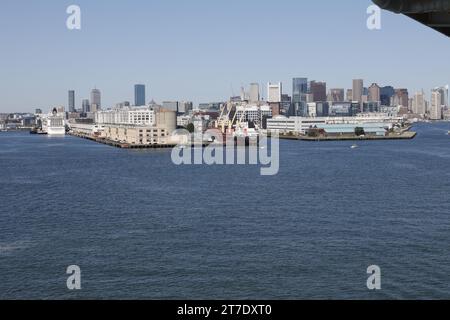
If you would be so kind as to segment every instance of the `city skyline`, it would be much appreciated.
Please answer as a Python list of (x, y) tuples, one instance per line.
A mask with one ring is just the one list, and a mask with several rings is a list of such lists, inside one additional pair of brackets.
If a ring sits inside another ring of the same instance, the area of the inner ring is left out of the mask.
[[(153, 99), (160, 101), (187, 100), (197, 103), (224, 100), (239, 94), (241, 86), (258, 81), (263, 89), (268, 82), (285, 84), (289, 89), (292, 78), (305, 76), (312, 80), (327, 82), (327, 88), (351, 88), (352, 79), (364, 78), (366, 86), (377, 82), (380, 86), (391, 85), (396, 88), (408, 88), (411, 94), (423, 90), (428, 93), (435, 87), (449, 83), (450, 66), (445, 63), (450, 46), (447, 38), (407, 18), (382, 11), (382, 30), (372, 32), (366, 28), (366, 10), (372, 1), (354, 1), (345, 4), (326, 1), (329, 10), (323, 10), (324, 2), (304, 3), (284, 0), (276, 4), (232, 1), (210, 3), (199, 1), (188, 5), (176, 0), (147, 2), (141, 1), (108, 4), (92, 3), (83, 0), (78, 3), (82, 11), (82, 30), (70, 31), (65, 28), (65, 9), (70, 3), (64, 0), (60, 4), (42, 3), (8, 2), (0, 14), (2, 22), (10, 27), (0, 29), (0, 36), (10, 45), (9, 50), (2, 52), (0, 85), (2, 89), (0, 112), (28, 112), (35, 109), (67, 104), (67, 91), (71, 89), (83, 94), (77, 96), (77, 109), (83, 99), (87, 98), (91, 89), (98, 86), (102, 92), (104, 106), (111, 106), (123, 100), (134, 101), (132, 86), (139, 83), (145, 84), (149, 92), (147, 102)], [(256, 10), (262, 16), (270, 13), (279, 23), (254, 29), (216, 21), (230, 17), (245, 20), (248, 13)], [(295, 29), (306, 29), (314, 26), (314, 33), (302, 32), (301, 39), (297, 41)], [(117, 22), (124, 12), (136, 18), (128, 23)], [(144, 39), (142, 48), (134, 49), (133, 45), (137, 38)], [(163, 23), (171, 16), (172, 25)], [(283, 45), (284, 50), (274, 50), (279, 45)], [(421, 38), (420, 45), (414, 40)]]

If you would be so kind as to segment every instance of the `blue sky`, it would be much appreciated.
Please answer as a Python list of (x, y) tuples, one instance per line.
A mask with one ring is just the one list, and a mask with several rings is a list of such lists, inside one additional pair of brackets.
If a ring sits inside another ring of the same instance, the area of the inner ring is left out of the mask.
[[(383, 11), (381, 31), (370, 31), (366, 27), (368, 0), (280, 0), (276, 1), (256, 0), (114, 0), (75, 0), (71, 1), (55, 0), (3, 0), (0, 15), (0, 112), (32, 111), (38, 107), (48, 109), (53, 106), (67, 105), (67, 90), (76, 89), (77, 106), (81, 106), (81, 99), (89, 97), (90, 89), (96, 86), (102, 91), (104, 105), (109, 106), (124, 100), (133, 101), (133, 85), (140, 82), (147, 85), (147, 100), (190, 100), (196, 103), (223, 100), (234, 94), (239, 94), (239, 88), (251, 82), (265, 83), (282, 81), (286, 92), (291, 94), (291, 78), (296, 77), (307, 77), (312, 80), (326, 81), (329, 87), (350, 88), (352, 78), (364, 78), (366, 85), (376, 82), (380, 84), (408, 88), (413, 92), (422, 88), (428, 92), (432, 87), (450, 83), (450, 39), (405, 17)], [(66, 27), (66, 8), (72, 4), (80, 5), (82, 12), (82, 30), (70, 32)]]

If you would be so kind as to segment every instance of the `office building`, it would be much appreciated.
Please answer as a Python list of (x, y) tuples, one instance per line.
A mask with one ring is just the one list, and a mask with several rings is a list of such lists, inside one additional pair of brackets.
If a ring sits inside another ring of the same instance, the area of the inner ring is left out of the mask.
[(381, 100), (381, 92), (380, 94), (381, 89), (379, 85), (378, 87), (378, 84), (374, 83), (369, 87), (368, 92), (368, 101), (371, 102), (380, 102)]
[(348, 89), (346, 95), (346, 101), (350, 102), (351, 101), (353, 100), (353, 91), (352, 89)]
[(442, 111), (443, 107), (442, 102), (442, 96), (440, 91), (438, 90), (433, 90), (431, 95), (430, 114), (430, 119), (433, 120), (441, 120), (442, 118)]
[(330, 89), (329, 95), (327, 99), (327, 101), (334, 102), (344, 102), (345, 98), (345, 90), (340, 88), (333, 88), (335, 89)]
[(268, 102), (271, 103), (281, 103), (282, 99), (282, 84), (281, 82), (276, 84), (268, 83)]
[(75, 92), (74, 90), (70, 90), (68, 93), (68, 106), (69, 112), (73, 113), (76, 112), (75, 105)]
[(408, 108), (409, 102), (409, 97), (408, 90), (406, 89), (395, 89), (395, 93), (393, 97), (391, 98), (392, 102), (391, 105), (396, 106), (400, 106)]
[(439, 92), (441, 96), (441, 105), (445, 107), (449, 107), (449, 87), (448, 85), (446, 86), (438, 87), (433, 90)]
[(352, 95), (353, 93), (352, 101), (360, 102), (360, 104), (363, 100), (362, 101), (362, 97), (364, 94), (364, 83), (363, 79), (354, 79), (353, 82)]
[(381, 105), (387, 106), (391, 106), (391, 100), (392, 98), (395, 94), (395, 89), (391, 86), (385, 86), (380, 88), (380, 97)]
[(145, 85), (140, 84), (136, 84), (134, 87), (135, 95), (135, 106), (145, 106), (146, 104), (146, 89)]
[(425, 115), (426, 113), (426, 106), (424, 93), (422, 90), (421, 92), (417, 92), (414, 96), (412, 103), (411, 110), (414, 114), (421, 115)]
[(326, 84), (325, 82), (321, 82), (311, 81), (310, 84), (310, 94), (312, 94), (312, 95), (313, 102), (322, 102), (327, 101), (327, 89)]
[[(90, 102), (91, 104), (91, 112), (95, 112), (99, 110), (101, 110), (101, 91), (95, 88), (91, 92)], [(93, 110), (94, 109), (96, 110)]]
[(87, 113), (91, 112), (90, 103), (88, 99), (84, 99), (82, 102), (82, 111), (83, 113)]
[(306, 102), (305, 96), (308, 92), (308, 79), (306, 78), (294, 78), (293, 81), (292, 102), (295, 103), (302, 102)]
[(252, 83), (251, 85), (250, 83), (249, 97), (249, 101), (252, 103), (259, 102), (260, 100), (260, 91), (259, 84), (257, 83)]

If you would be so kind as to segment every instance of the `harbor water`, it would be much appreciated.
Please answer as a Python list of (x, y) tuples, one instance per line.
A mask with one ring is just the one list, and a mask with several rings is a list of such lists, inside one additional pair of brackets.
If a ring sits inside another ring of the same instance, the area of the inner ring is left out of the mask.
[[(74, 137), (55, 138), (21, 133), (0, 133), (0, 299), (340, 299), (450, 299), (450, 146), (449, 123), (417, 124), (412, 130), (419, 132), (415, 140), (395, 141), (361, 141), (356, 148), (351, 148), (354, 142), (309, 142), (284, 140), (280, 142), (280, 172), (274, 176), (261, 176), (259, 166), (176, 166), (171, 162), (171, 150), (131, 150), (119, 149)], [(82, 290), (68, 291), (66, 270), (69, 265), (79, 265), (82, 272)], [(382, 271), (382, 291), (367, 290), (367, 267), (378, 264)]]

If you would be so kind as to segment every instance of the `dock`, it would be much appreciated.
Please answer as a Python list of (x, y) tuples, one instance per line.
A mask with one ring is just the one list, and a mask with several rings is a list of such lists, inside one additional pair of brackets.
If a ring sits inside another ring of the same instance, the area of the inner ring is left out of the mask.
[(308, 141), (312, 142), (331, 141), (364, 141), (387, 140), (411, 140), (418, 136), (416, 132), (409, 131), (405, 131), (400, 134), (392, 133), (388, 135), (384, 136), (359, 136), (353, 135), (331, 136), (321, 136), (317, 137), (301, 136), (287, 136), (279, 135), (280, 139), (287, 140)]
[(176, 145), (174, 144), (153, 144), (143, 145), (135, 144), (123, 143), (102, 138), (89, 135), (82, 134), (80, 133), (68, 132), (67, 134), (71, 136), (92, 141), (113, 147), (119, 148), (122, 149), (167, 149), (176, 147)]

